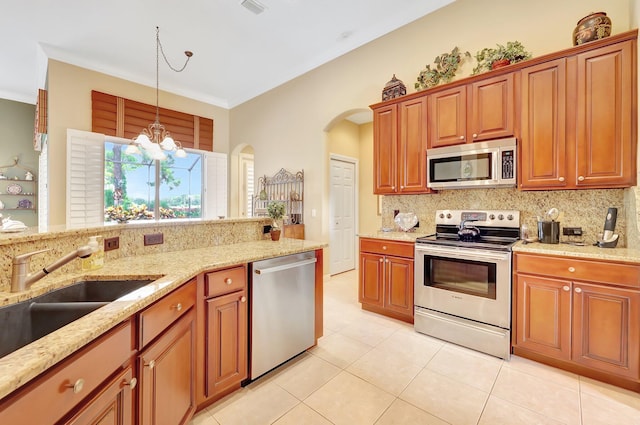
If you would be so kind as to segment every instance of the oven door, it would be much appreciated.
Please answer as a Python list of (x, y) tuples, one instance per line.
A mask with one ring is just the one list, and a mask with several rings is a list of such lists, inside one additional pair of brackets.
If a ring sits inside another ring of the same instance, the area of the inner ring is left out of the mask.
[(505, 252), (477, 249), (417, 244), (415, 251), (415, 281), (414, 302), (417, 306), (508, 329), (510, 328), (511, 290), (511, 252)]

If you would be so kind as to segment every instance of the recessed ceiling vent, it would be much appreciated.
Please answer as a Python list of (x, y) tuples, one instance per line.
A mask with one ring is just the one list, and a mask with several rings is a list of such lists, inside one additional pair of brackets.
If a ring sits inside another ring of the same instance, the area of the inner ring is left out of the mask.
[(261, 13), (265, 10), (265, 6), (255, 0), (242, 0), (241, 5), (253, 13), (257, 15)]

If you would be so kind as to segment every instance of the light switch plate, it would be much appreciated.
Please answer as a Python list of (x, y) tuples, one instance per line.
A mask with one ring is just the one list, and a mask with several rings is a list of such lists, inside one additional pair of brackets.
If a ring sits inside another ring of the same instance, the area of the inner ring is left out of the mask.
[(147, 246), (152, 245), (163, 244), (163, 233), (155, 233), (151, 234), (145, 234), (144, 237), (144, 245)]

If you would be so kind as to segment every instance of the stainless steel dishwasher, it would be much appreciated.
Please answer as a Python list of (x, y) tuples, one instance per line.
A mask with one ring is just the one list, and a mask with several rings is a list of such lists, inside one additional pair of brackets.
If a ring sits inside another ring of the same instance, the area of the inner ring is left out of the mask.
[(315, 341), (315, 253), (311, 251), (251, 263), (251, 368), (250, 378), (253, 380), (312, 346)]

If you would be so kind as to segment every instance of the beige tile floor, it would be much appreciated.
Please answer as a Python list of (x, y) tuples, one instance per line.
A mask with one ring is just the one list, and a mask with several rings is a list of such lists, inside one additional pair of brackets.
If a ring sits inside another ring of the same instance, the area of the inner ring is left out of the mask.
[(393, 424), (512, 425), (539, 424), (600, 425), (640, 425), (640, 395), (514, 356), (508, 362), (414, 332), (412, 326), (361, 310), (357, 300), (357, 271), (352, 271), (333, 277), (325, 283), (324, 335), (317, 346), (197, 414), (190, 425), (331, 425), (389, 425)]

